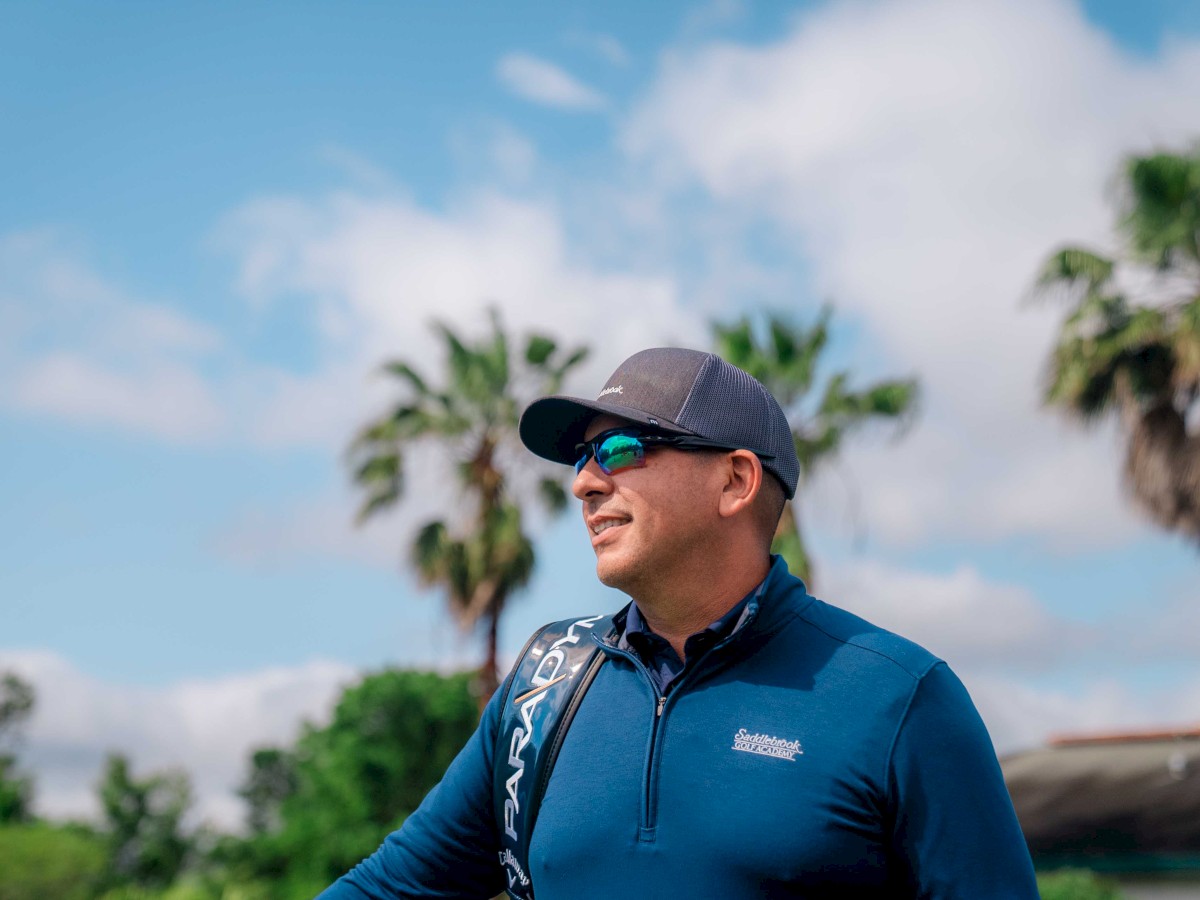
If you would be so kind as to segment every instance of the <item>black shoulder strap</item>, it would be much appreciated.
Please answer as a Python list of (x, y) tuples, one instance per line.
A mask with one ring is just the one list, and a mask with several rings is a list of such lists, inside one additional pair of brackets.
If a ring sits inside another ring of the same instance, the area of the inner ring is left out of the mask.
[(519, 657), (502, 699), (493, 776), (493, 798), (500, 840), (499, 860), (507, 875), (508, 894), (516, 900), (533, 900), (533, 889), (528, 871), (529, 845), (540, 802), (567, 729), (583, 697), (606, 656), (589, 635), (606, 636), (611, 628), (611, 616), (595, 616), (552, 623), (535, 634)]

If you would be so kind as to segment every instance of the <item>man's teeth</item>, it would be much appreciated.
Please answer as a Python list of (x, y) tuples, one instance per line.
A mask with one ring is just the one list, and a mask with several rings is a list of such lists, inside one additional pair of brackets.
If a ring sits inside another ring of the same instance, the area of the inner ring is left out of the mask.
[(593, 526), (593, 533), (597, 535), (609, 528), (624, 524), (624, 521), (612, 520), (605, 520)]

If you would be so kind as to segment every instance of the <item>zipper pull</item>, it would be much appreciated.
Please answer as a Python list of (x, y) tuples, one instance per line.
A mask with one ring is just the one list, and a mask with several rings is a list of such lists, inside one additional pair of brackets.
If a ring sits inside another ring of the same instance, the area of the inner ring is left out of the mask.
[(657, 704), (656, 713), (656, 718), (661, 717), (666, 700), (665, 696), (659, 696)]

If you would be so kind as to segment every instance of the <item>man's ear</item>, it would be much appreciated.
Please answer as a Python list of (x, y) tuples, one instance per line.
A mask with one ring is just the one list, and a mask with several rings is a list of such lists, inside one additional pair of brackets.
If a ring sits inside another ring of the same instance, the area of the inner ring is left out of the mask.
[(739, 449), (725, 455), (725, 480), (719, 502), (719, 514), (726, 518), (734, 516), (751, 507), (762, 486), (763, 471), (761, 462), (756, 455), (747, 450)]

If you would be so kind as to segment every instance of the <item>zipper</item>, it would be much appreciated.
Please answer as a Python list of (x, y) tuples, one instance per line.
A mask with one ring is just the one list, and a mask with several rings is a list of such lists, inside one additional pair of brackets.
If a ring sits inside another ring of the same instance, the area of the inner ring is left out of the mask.
[(596, 635), (591, 636), (607, 652), (630, 661), (642, 675), (656, 698), (656, 703), (643, 779), (642, 805), (638, 825), (638, 842), (654, 842), (657, 824), (656, 789), (660, 732), (664, 726), (664, 714), (668, 699), (679, 694), (682, 688), (691, 680), (713, 653), (724, 648), (737, 638), (758, 614), (755, 608), (746, 618), (741, 627), (707, 650), (692, 668), (685, 672), (672, 683), (666, 694), (660, 695), (648, 670), (636, 655), (603, 641)]
[(611, 644), (601, 644), (608, 653), (628, 660), (640, 672), (653, 693), (655, 698), (655, 707), (646, 762), (644, 767), (641, 808), (638, 821), (638, 841), (653, 841), (653, 830), (655, 826), (650, 806), (651, 788), (653, 781), (655, 756), (658, 743), (658, 734), (663, 711), (666, 701), (666, 696), (660, 695), (646, 667), (635, 654), (620, 649)]

